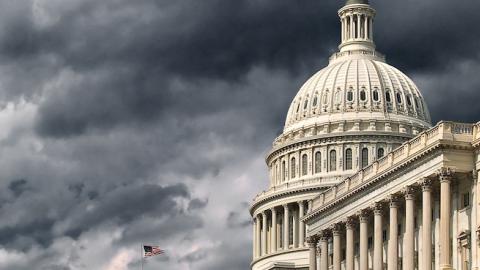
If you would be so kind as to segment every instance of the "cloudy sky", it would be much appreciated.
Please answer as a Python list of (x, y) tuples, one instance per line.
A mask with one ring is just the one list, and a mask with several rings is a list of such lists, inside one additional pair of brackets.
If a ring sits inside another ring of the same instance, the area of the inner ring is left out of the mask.
[[(265, 188), (268, 182), (264, 158), (275, 136), (281, 131), (289, 103), (303, 82), (316, 71), (326, 65), (328, 57), (338, 46), (340, 25), (336, 13), (343, 1), (337, 0), (134, 0), (0, 0), (0, 269), (70, 269), (139, 269), (140, 243), (158, 244), (167, 250), (166, 255), (149, 259), (144, 269), (209, 270), (248, 270), (251, 254), (251, 232), (248, 205), (255, 194)], [(389, 62), (411, 76), (423, 92), (435, 122), (444, 119), (471, 122), (480, 121), (480, 37), (478, 33), (480, 1), (474, 0), (452, 1), (446, 0), (371, 0), (378, 13), (375, 28), (375, 38), (378, 50), (386, 54)]]

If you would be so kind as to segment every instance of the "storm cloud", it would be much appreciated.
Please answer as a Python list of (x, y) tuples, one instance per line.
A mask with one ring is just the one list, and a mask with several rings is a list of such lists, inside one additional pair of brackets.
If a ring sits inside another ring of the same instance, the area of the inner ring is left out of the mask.
[[(123, 0), (32, 0), (18, 1), (0, 0), (0, 181), (0, 268), (5, 269), (70, 269), (134, 269), (139, 267), (139, 247), (141, 243), (161, 245), (167, 251), (165, 256), (149, 259), (147, 266), (175, 269), (248, 269), (251, 258), (251, 233), (248, 202), (268, 185), (264, 156), (276, 135), (281, 132), (289, 104), (303, 82), (327, 64), (328, 56), (337, 50), (340, 26), (336, 12), (343, 1), (291, 0), (240, 1), (216, 0), (193, 1)], [(387, 61), (409, 75), (418, 85), (426, 99), (434, 122), (444, 119), (471, 122), (480, 120), (480, 108), (475, 103), (480, 97), (480, 36), (473, 33), (472, 26), (480, 24), (480, 18), (473, 13), (480, 7), (479, 1), (468, 0), (459, 2), (432, 0), (383, 1), (370, 0), (377, 12), (374, 37), (378, 50), (387, 55)]]

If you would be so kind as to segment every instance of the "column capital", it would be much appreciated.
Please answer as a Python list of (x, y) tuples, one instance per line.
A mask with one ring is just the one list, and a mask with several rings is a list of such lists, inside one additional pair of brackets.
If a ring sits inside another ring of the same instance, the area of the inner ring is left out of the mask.
[(432, 190), (432, 180), (430, 178), (424, 177), (426, 178), (422, 178), (421, 183), (422, 187), (422, 191), (425, 192), (431, 192)]
[(346, 229), (353, 229), (355, 228), (356, 220), (354, 217), (347, 217), (347, 219), (345, 223), (346, 227)]
[(405, 198), (405, 200), (415, 200), (415, 188), (412, 186), (407, 186), (403, 191)]
[(288, 204), (282, 204), (282, 205), (284, 209), (288, 209)]
[(328, 240), (330, 237), (330, 231), (326, 230), (322, 230), (324, 231), (321, 231), (320, 236), (320, 241), (328, 241)]
[(384, 207), (383, 208), (383, 203), (379, 202), (375, 202), (374, 207), (373, 205), (373, 209), (374, 215), (380, 215), (380, 217), (383, 213)]
[(392, 208), (398, 208), (400, 206), (400, 202), (399, 197), (397, 194), (391, 194), (388, 199), (389, 199), (389, 207)]
[(316, 247), (319, 240), (319, 236), (315, 235), (314, 235), (307, 237), (306, 241), (309, 247)]
[(442, 167), (437, 171), (437, 175), (439, 178), (440, 182), (450, 182), (452, 179), (455, 172), (454, 170), (449, 167)]
[(366, 222), (368, 222), (368, 219), (370, 212), (368, 209), (363, 209), (361, 210), (360, 210), (358, 214), (359, 218), (359, 220), (361, 223)]
[(264, 211), (260, 214), (262, 215), (262, 219), (265, 219), (267, 216), (266, 211)]
[(342, 224), (338, 223), (335, 224), (331, 226), (331, 230), (334, 236), (335, 235), (341, 235), (342, 231), (343, 231)]
[(275, 214), (277, 210), (276, 211), (275, 207), (273, 207), (269, 210), (273, 213), (271, 214)]

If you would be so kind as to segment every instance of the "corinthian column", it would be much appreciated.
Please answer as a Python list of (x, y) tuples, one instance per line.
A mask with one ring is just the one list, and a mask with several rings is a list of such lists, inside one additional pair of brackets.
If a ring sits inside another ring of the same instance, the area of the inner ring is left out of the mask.
[(373, 270), (383, 270), (383, 246), (382, 231), (383, 233), (382, 226), (382, 221), (383, 207), (381, 203), (376, 203), (374, 209), (374, 247)]
[(259, 257), (261, 256), (261, 226), (259, 217), (257, 214), (256, 221), (256, 256)]
[(286, 250), (290, 249), (289, 248), (289, 211), (288, 206), (286, 203), (284, 206), (283, 204), (284, 210), (284, 236), (283, 234), (284, 245), (283, 249)]
[(271, 252), (274, 253), (277, 251), (277, 219), (276, 214), (277, 216), (276, 210), (274, 207), (271, 209), (272, 219), (272, 225), (271, 244)]
[(304, 215), (304, 201), (302, 201), (298, 203), (299, 207), (299, 245), (297, 246), (302, 247), (304, 246), (305, 239), (304, 241), (305, 228), (305, 225), (302, 219)]
[(414, 270), (414, 210), (414, 202), (415, 204), (414, 189), (411, 187), (407, 187), (405, 190), (405, 201), (406, 199), (405, 206), (405, 235), (403, 244), (404, 246), (404, 255), (403, 270)]
[(253, 221), (253, 225), (252, 223), (253, 231), (253, 240), (252, 242), (253, 252), (252, 256), (254, 260), (257, 257), (256, 252), (256, 219), (254, 216)]
[(322, 232), (322, 234), (320, 240), (321, 255), (320, 266), (320, 270), (328, 270), (328, 232)]
[(431, 180), (427, 178), (424, 178), (422, 184), (422, 243), (423, 247), (422, 258), (422, 266), (423, 270), (432, 270), (432, 214), (431, 191), (432, 191)]
[(347, 217), (346, 228), (346, 270), (354, 270), (354, 237), (355, 221), (353, 217), (349, 217), (348, 219)]
[(262, 215), (262, 255), (266, 255), (267, 253), (267, 228), (268, 224), (267, 220), (267, 216), (265, 212), (263, 212)]
[(451, 204), (451, 198), (450, 194), (451, 190), (451, 183), (453, 172), (448, 168), (442, 168), (439, 173), (440, 183), (440, 269), (452, 269), (452, 265), (450, 253), (450, 226)]
[(392, 195), (390, 198), (390, 202), (389, 206), (390, 210), (389, 235), (388, 248), (388, 270), (397, 270), (398, 262), (398, 209), (399, 205), (397, 197)]
[(316, 250), (318, 239), (318, 237), (316, 236), (311, 236), (307, 238), (307, 242), (309, 249), (309, 270), (317, 270), (316, 259)]
[(368, 211), (364, 210), (362, 210), (359, 215), (360, 229), (360, 270), (368, 270)]
[(333, 237), (333, 270), (341, 270), (341, 235), (342, 231), (341, 226), (340, 224), (335, 224), (332, 229)]

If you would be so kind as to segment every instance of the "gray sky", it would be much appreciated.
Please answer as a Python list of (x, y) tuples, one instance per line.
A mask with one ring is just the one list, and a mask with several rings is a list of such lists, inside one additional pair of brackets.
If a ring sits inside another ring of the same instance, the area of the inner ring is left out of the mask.
[[(176, 1), (156, 0), (0, 0), (0, 215), (0, 269), (7, 269), (86, 269), (139, 269), (140, 243), (158, 244), (167, 250), (166, 255), (149, 259), (145, 269), (212, 270), (244, 270), (249, 268), (251, 253), (251, 231), (248, 204), (257, 192), (265, 188), (268, 182), (264, 157), (276, 135), (282, 130), (284, 118), (291, 100), (303, 82), (324, 66), (338, 44), (340, 27), (336, 13), (342, 1), (295, 0), (180, 0)], [(375, 28), (375, 38), (378, 50), (386, 54), (388, 62), (408, 74), (419, 86), (427, 101), (434, 122), (444, 119), (471, 122), (480, 121), (480, 36), (475, 29), (480, 24), (479, 1), (417, 0), (371, 0), (378, 13)]]

